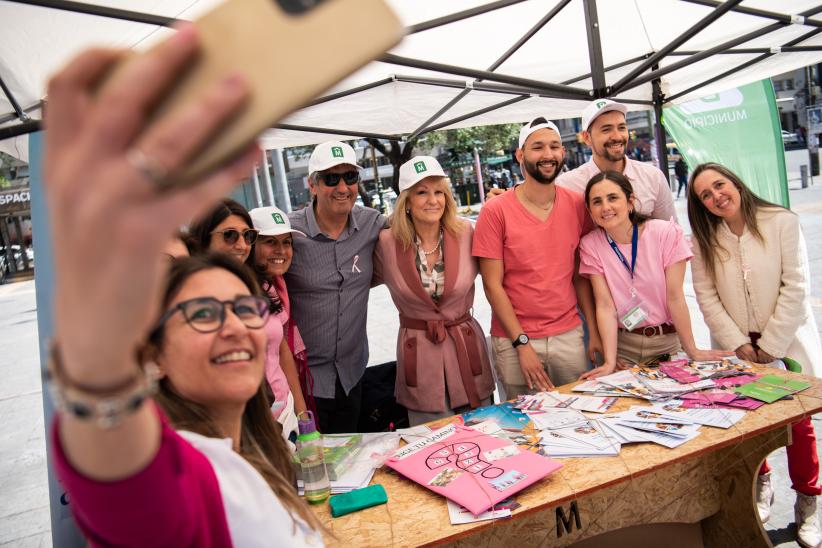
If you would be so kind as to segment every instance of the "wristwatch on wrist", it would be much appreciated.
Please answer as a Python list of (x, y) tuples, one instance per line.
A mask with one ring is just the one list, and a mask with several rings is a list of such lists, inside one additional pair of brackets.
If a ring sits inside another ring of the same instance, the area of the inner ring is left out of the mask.
[(527, 334), (524, 333), (520, 333), (516, 338), (512, 340), (512, 346), (515, 348), (521, 345), (523, 345), (527, 344), (530, 340)]

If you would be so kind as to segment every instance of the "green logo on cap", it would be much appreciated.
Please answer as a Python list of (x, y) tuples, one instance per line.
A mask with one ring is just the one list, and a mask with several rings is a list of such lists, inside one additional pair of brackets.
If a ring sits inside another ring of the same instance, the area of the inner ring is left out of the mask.
[(606, 104), (606, 101), (600, 101), (596, 103), (596, 108), (599, 109), (603, 108)]
[(271, 217), (276, 224), (286, 224), (284, 219), (282, 215), (279, 213), (272, 213)]
[(419, 161), (414, 164), (414, 166), (416, 173), (421, 173), (427, 171), (426, 165), (423, 161)]
[(331, 148), (332, 156), (333, 157), (338, 158), (342, 158), (344, 157), (343, 150), (341, 147), (335, 146)]

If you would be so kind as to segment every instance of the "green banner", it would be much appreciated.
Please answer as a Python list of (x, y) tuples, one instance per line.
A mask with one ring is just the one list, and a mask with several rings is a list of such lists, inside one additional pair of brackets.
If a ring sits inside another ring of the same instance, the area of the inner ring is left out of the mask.
[(691, 169), (704, 162), (715, 162), (725, 165), (737, 174), (754, 193), (767, 200), (789, 208), (789, 200), (784, 150), (777, 108), (771, 81), (767, 79), (664, 109), (663, 124), (676, 143), (680, 152)]

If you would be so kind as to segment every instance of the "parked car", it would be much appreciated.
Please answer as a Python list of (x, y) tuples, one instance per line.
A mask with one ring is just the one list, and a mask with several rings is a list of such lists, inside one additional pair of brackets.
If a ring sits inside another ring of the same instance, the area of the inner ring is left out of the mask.
[(781, 130), (782, 139), (784, 144), (798, 144), (799, 141), (796, 133), (789, 132), (785, 130)]

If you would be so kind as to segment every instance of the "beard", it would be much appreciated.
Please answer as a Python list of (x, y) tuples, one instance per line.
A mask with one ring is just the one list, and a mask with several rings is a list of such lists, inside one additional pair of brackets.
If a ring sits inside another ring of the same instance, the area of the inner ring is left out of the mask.
[(526, 172), (535, 180), (539, 183), (547, 185), (553, 183), (560, 173), (564, 164), (564, 158), (557, 162), (555, 169), (552, 175), (546, 176), (541, 173), (539, 166), (539, 162), (532, 163), (527, 160), (523, 159), (523, 164)]
[[(611, 162), (618, 162), (622, 160), (625, 156), (625, 152), (627, 145), (627, 141), (619, 140), (611, 140), (604, 144), (598, 154), (603, 157), (607, 160)], [(618, 153), (613, 153), (608, 149), (609, 145), (613, 145), (614, 144), (622, 144), (622, 151)]]

